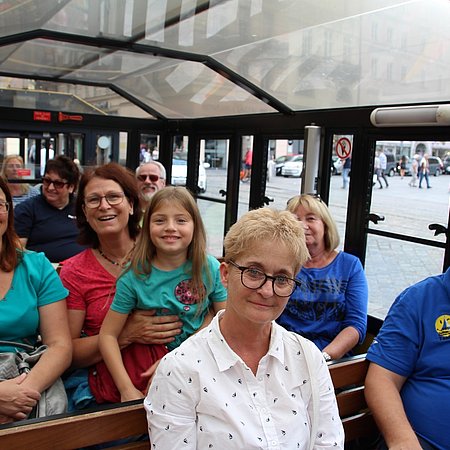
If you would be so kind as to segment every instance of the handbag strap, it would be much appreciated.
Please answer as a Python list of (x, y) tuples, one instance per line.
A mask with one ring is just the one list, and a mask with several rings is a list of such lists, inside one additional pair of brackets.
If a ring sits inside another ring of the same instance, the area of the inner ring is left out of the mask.
[(36, 349), (36, 347), (32, 345), (27, 344), (20, 342), (10, 341), (0, 340), (0, 345), (5, 346), (19, 347), (27, 351), (32, 351)]
[(315, 440), (317, 432), (319, 417), (319, 389), (316, 375), (313, 371), (314, 364), (311, 349), (306, 339), (299, 335), (294, 333), (303, 351), (305, 358), (306, 365), (310, 381), (311, 391), (311, 401), (307, 407), (311, 422), (310, 441), (309, 450), (313, 450), (315, 444)]

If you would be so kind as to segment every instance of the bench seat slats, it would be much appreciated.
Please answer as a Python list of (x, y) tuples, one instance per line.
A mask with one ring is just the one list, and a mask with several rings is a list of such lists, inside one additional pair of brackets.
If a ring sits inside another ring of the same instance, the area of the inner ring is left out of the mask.
[(345, 418), (353, 414), (357, 411), (367, 408), (367, 406), (364, 395), (364, 386), (359, 386), (347, 391), (341, 392), (336, 395), (339, 411), (340, 417)]
[(335, 389), (337, 389), (356, 384), (356, 385), (360, 385), (364, 383), (365, 376), (367, 372), (369, 364), (369, 361), (362, 357), (356, 357), (342, 362), (337, 362), (329, 366), (331, 376)]
[(376, 436), (379, 432), (372, 415), (368, 412), (364, 412), (362, 413), (342, 420), (344, 428), (345, 434), (345, 443), (353, 441), (357, 439), (369, 437)]
[(373, 417), (371, 413), (368, 409), (364, 394), (364, 386), (366, 374), (369, 366), (369, 361), (365, 359), (365, 355), (359, 355), (329, 364), (330, 373), (336, 392), (336, 397), (340, 416), (344, 427), (346, 443), (362, 438), (369, 438), (378, 434), (378, 430)]

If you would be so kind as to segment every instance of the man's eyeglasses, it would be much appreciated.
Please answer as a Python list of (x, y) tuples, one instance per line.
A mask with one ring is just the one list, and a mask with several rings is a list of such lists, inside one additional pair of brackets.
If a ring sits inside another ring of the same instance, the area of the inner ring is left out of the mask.
[(85, 206), (91, 209), (98, 208), (101, 204), (103, 197), (110, 206), (114, 206), (118, 205), (122, 203), (125, 196), (124, 192), (118, 192), (116, 193), (110, 193), (104, 196), (95, 196), (87, 197), (84, 202)]
[(6, 213), (8, 212), (10, 208), (10, 204), (8, 202), (4, 201), (0, 201), (0, 213)]
[(160, 179), (162, 179), (162, 177), (157, 176), (159, 175), (151, 174), (147, 175), (141, 174), (143, 175), (137, 175), (137, 177), (136, 177), (140, 182), (144, 182), (149, 178), (151, 182), (157, 183), (156, 182)]
[(230, 259), (229, 263), (241, 271), (241, 283), (246, 287), (253, 290), (256, 290), (260, 288), (266, 283), (268, 279), (272, 281), (272, 285), (274, 294), (281, 297), (290, 297), (298, 285), (300, 285), (300, 281), (288, 277), (283, 275), (271, 276), (266, 274), (259, 269), (240, 266)]
[(69, 184), (70, 183), (60, 180), (52, 180), (52, 179), (48, 177), (44, 177), (42, 180), (43, 184), (45, 187), (49, 187), (52, 183), (54, 187), (54, 188), (58, 190), (63, 188), (64, 186)]

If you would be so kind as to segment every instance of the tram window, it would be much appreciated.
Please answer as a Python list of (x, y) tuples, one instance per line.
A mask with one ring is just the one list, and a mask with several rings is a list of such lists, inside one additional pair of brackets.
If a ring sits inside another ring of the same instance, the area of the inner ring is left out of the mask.
[[(200, 139), (200, 153), (199, 157), (200, 163), (198, 184), (201, 191), (207, 191), (207, 195), (218, 200), (225, 200), (221, 192), (226, 191), (229, 150), (229, 139)], [(200, 186), (201, 181), (200, 177), (204, 177), (204, 187)], [(223, 222), (221, 231), (223, 234)]]
[(197, 199), (197, 203), (204, 223), (207, 235), (207, 252), (216, 257), (221, 257), (223, 253), (223, 225), (225, 221), (225, 204), (213, 202), (202, 199)]
[(96, 144), (96, 165), (102, 165), (113, 161), (112, 148), (112, 135), (103, 134), (97, 135)]
[(127, 151), (128, 133), (123, 131), (119, 132), (119, 162), (122, 166), (126, 164), (127, 155)]
[(147, 133), (140, 133), (140, 153), (139, 157), (140, 163), (145, 162), (152, 160), (159, 160), (160, 137), (159, 135)]
[[(390, 159), (395, 161), (395, 169), (389, 166), (389, 159), (386, 158), (385, 178), (381, 172), (382, 166), (373, 181), (370, 213), (384, 218), (376, 223), (369, 222), (368, 239), (365, 267), (369, 283), (369, 310), (377, 309), (381, 301), (386, 309), (403, 289), (430, 275), (434, 275), (442, 271), (444, 248), (446, 238), (445, 233), (435, 235), (428, 225), (435, 224), (448, 228), (448, 179), (441, 175), (441, 167), (438, 159), (450, 150), (450, 142), (417, 141), (405, 140), (376, 141), (375, 169), (380, 165), (381, 154), (391, 155)], [(437, 160), (437, 177), (433, 172), (434, 168), (430, 167), (428, 183), (424, 177), (419, 190), (420, 181), (412, 176), (412, 161), (417, 160), (419, 167), (424, 153)], [(370, 234), (371, 230), (376, 230), (377, 235)], [(383, 281), (382, 286), (378, 286), (379, 280)], [(429, 182), (431, 189), (426, 188)], [(429, 245), (422, 240), (430, 241)]]
[[(348, 202), (348, 197), (351, 180), (351, 160), (353, 148), (353, 135), (348, 135), (334, 134), (332, 141), (332, 157), (330, 162), (331, 170), (331, 174), (328, 206), (339, 231), (340, 239), (340, 245), (339, 249), (343, 250), (346, 230)], [(349, 172), (344, 172), (345, 164), (350, 165)]]
[(427, 277), (441, 273), (444, 256), (444, 249), (417, 244), (369, 234), (367, 242), (365, 269), (368, 282), (369, 296), (368, 314), (377, 318), (384, 319), (391, 305), (397, 296), (406, 288)]
[(284, 139), (269, 139), (268, 150), (267, 180), (265, 195), (275, 200), (269, 206), (278, 209), (285, 209), (288, 201), (292, 196), (300, 194), (301, 184), (301, 177), (295, 173), (294, 176), (288, 175), (283, 176), (282, 170), (286, 162), (297, 158), (298, 160), (293, 162), (297, 169), (302, 165), (301, 158), (297, 155), (302, 155), (304, 150), (304, 139), (299, 139), (288, 138)]

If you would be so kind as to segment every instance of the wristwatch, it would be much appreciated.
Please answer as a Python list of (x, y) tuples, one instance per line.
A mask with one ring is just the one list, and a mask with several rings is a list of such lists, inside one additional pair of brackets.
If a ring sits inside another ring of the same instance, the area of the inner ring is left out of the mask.
[(327, 352), (323, 351), (322, 354), (326, 362), (331, 361), (332, 359), (332, 358)]

